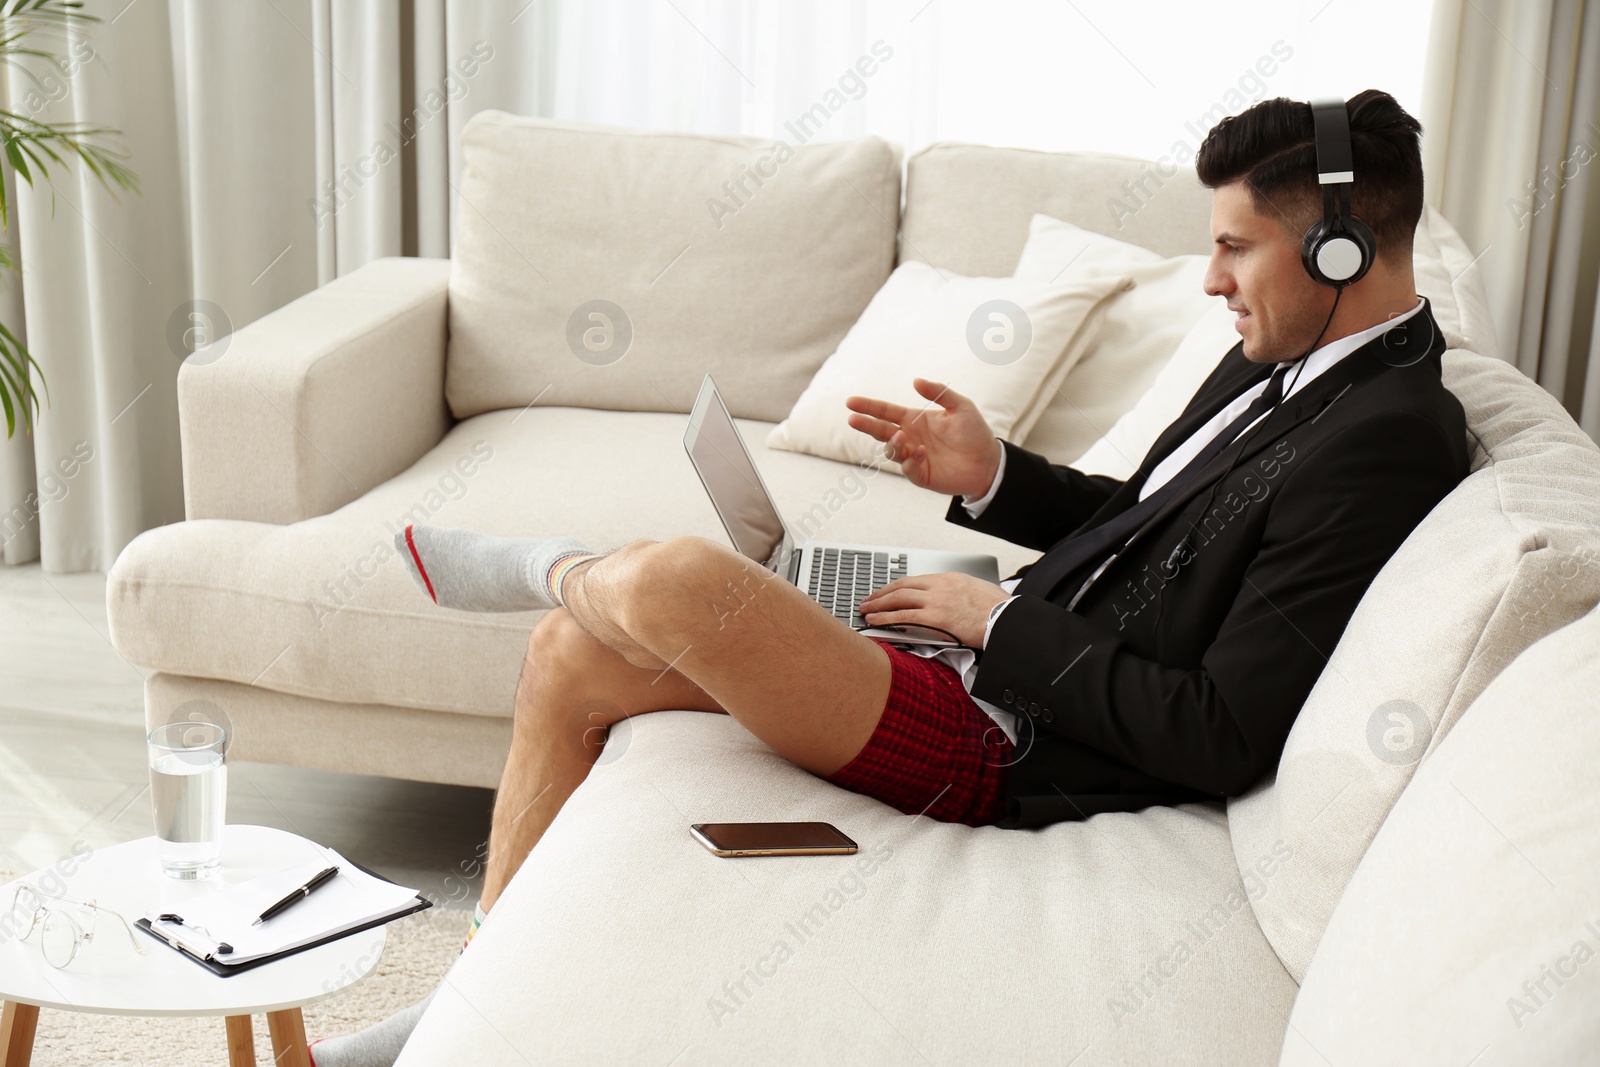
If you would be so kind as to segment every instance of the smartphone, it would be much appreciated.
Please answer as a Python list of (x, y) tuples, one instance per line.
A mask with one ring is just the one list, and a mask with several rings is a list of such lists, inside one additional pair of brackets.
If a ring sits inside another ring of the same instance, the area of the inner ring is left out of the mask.
[(756, 822), (752, 823), (701, 823), (690, 826), (692, 835), (713, 854), (726, 857), (766, 855), (817, 855), (856, 854), (857, 844), (827, 822)]

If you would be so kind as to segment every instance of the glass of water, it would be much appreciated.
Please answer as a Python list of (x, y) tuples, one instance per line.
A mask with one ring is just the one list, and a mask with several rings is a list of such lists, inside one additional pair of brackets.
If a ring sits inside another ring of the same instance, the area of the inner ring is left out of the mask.
[(148, 751), (155, 827), (162, 869), (170, 878), (189, 879), (205, 877), (215, 870), (220, 860), (226, 800), (226, 768), (224, 754), (227, 738), (224, 728), (212, 722), (182, 721), (158, 727), (148, 735)]

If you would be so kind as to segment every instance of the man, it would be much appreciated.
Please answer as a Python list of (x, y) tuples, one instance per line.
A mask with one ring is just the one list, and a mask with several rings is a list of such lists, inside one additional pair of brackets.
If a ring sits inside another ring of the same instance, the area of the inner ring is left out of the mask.
[(459, 531), (409, 527), (399, 539), (420, 586), (439, 604), (480, 611), (555, 606), (536, 626), (517, 693), (514, 736), (496, 803), (483, 899), (473, 930), (601, 751), (610, 723), (660, 708), (729, 713), (788, 760), (832, 782), (940, 820), (1019, 827), (1240, 794), (1276, 765), (1289, 728), (1372, 578), (1415, 526), (1468, 472), (1464, 412), (1440, 381), (1443, 338), (1413, 284), (1411, 239), (1423, 206), (1418, 123), (1385, 93), (1367, 90), (1347, 103), (1354, 174), (1350, 212), (1369, 227), (1375, 246), (1347, 285), (1315, 280), (1300, 258), (1304, 234), (1325, 217), (1310, 106), (1276, 98), (1217, 124), (1197, 154), (1198, 176), (1214, 193), (1206, 292), (1227, 300), (1241, 337), (1126, 482), (1081, 473), (994, 437), (972, 401), (932, 381), (915, 381), (931, 411), (852, 396), (849, 425), (876, 438), (913, 484), (954, 496), (946, 519), (1045, 552), (1000, 586), (959, 572), (898, 578), (861, 605), (869, 624), (914, 623), (944, 628), (969, 648), (915, 654), (853, 632), (794, 586), (711, 540), (638, 541), (601, 556), (572, 541), (497, 539)]

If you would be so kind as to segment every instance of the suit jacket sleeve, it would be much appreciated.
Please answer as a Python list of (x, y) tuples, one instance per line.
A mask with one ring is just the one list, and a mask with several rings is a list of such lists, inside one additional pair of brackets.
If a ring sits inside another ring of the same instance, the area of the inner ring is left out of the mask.
[(1123, 483), (1110, 477), (1084, 474), (1068, 466), (1051, 464), (1048, 459), (1005, 440), (1001, 443), (1006, 452), (1005, 474), (993, 499), (976, 520), (968, 515), (959, 496), (952, 498), (945, 519), (1029, 548), (1045, 551), (1087, 521)]
[[(1277, 488), (1256, 554), (1245, 566), (1239, 590), (1198, 668), (1174, 668), (1133, 653), (1119, 633), (1036, 596), (1020, 595), (999, 615), (982, 656), (972, 694), (1003, 707), (1002, 694), (1013, 689), (1053, 708), (1052, 722), (1037, 727), (1064, 735), (1160, 778), (1226, 797), (1244, 792), (1279, 761), (1287, 733), (1372, 579), (1413, 529), (1466, 474), (1440, 428), (1419, 415), (1395, 412), (1354, 424), (1323, 443)], [(1182, 595), (1181, 572), (1165, 595)]]

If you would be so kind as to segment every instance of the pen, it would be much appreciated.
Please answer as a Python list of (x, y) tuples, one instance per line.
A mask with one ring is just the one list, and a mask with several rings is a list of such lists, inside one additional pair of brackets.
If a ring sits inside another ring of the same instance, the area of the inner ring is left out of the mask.
[(251, 925), (256, 925), (272, 918), (306, 897), (313, 891), (333, 878), (340, 869), (336, 866), (332, 866), (318, 873), (303, 886), (296, 889), (268, 908)]
[[(163, 913), (157, 916), (158, 921), (175, 923), (181, 926), (189, 925), (181, 916), (174, 913)], [(164, 940), (172, 947), (180, 951), (191, 951), (183, 946), (175, 939), (160, 931), (156, 931), (151, 924), (151, 930)], [(226, 942), (218, 941), (213, 951), (217, 953), (228, 954), (234, 951), (233, 946)], [(199, 928), (204, 932), (209, 936), (209, 932)], [(215, 958), (209, 955), (205, 958)]]

